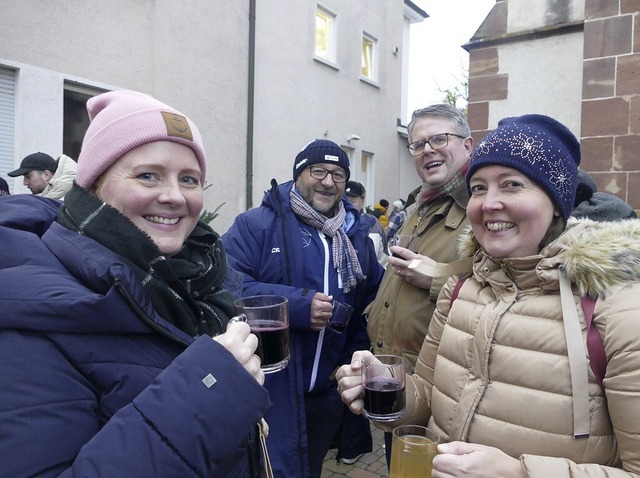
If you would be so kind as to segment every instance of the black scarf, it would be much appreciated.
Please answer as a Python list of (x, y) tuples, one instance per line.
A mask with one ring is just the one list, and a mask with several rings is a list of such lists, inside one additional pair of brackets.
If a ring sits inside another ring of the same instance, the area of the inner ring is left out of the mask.
[(220, 238), (208, 225), (200, 221), (179, 252), (170, 257), (165, 257), (150, 237), (118, 211), (75, 184), (66, 197), (57, 219), (60, 224), (95, 240), (122, 257), (133, 270), (150, 296), (155, 310), (166, 320), (193, 337), (204, 334), (215, 336), (225, 331), (229, 318), (234, 315), (233, 304), (234, 296), (222, 287), (227, 273), (226, 257)]

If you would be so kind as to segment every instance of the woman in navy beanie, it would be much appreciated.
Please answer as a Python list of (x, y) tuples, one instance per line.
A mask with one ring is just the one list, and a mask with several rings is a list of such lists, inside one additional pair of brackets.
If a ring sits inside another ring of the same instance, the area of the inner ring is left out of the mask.
[[(505, 119), (479, 143), (472, 157), (466, 180), (470, 196), (467, 213), (471, 226), (460, 238), (458, 271), (467, 271), (450, 277), (441, 292), (414, 373), (406, 378), (406, 412), (399, 421), (383, 424), (391, 428), (403, 423), (426, 424), (441, 437), (434, 463), (432, 477), (484, 476), (585, 478), (596, 476), (639, 477), (640, 471), (640, 339), (637, 311), (640, 306), (640, 221), (598, 222), (570, 217), (578, 184), (579, 142), (564, 125), (545, 115), (527, 115)], [(356, 413), (362, 412), (360, 362), (376, 360), (367, 350), (354, 353), (351, 365), (342, 366), (337, 373), (342, 400)]]

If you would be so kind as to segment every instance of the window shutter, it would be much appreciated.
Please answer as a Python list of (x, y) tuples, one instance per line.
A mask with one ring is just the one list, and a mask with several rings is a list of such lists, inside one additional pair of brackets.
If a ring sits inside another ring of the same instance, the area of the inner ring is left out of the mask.
[(11, 69), (0, 67), (0, 176), (7, 180), (10, 186), (10, 190), (13, 191), (12, 183), (12, 179), (7, 176), (8, 172), (14, 169), (14, 156), (15, 106), (15, 72)]

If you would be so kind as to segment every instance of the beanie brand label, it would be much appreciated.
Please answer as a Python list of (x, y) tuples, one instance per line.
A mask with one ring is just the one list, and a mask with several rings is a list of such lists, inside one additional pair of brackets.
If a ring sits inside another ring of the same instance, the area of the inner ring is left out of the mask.
[(193, 135), (187, 119), (183, 116), (172, 112), (160, 112), (165, 122), (167, 129), (167, 135), (182, 138), (193, 142)]
[(326, 161), (339, 162), (339, 158), (338, 156), (325, 154), (324, 158), (325, 158)]

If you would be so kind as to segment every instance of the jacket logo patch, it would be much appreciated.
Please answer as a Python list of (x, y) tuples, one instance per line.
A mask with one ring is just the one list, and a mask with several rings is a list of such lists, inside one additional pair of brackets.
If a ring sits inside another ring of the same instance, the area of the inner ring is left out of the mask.
[(209, 374), (203, 378), (202, 381), (207, 388), (210, 388), (218, 381), (214, 378), (212, 374)]
[(272, 254), (279, 253), (281, 252), (279, 247), (273, 247), (271, 250), (271, 252)]

